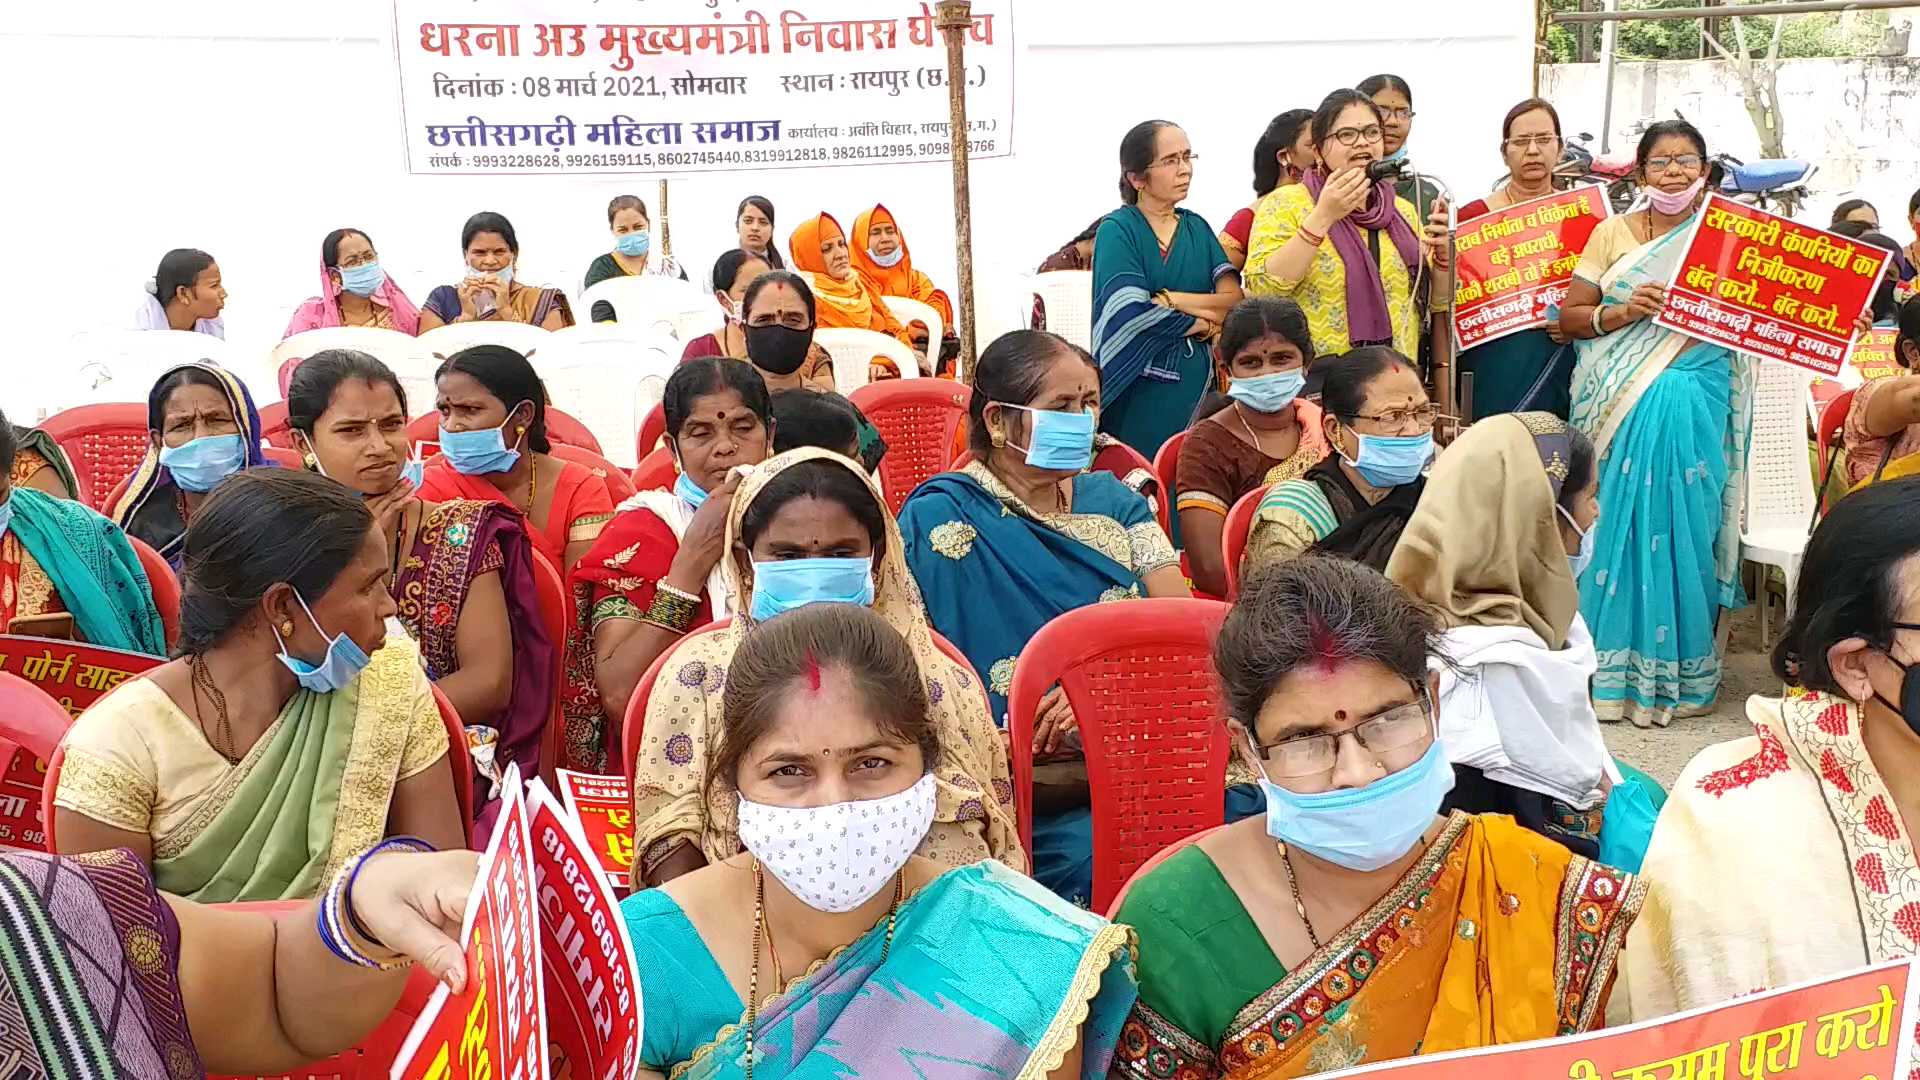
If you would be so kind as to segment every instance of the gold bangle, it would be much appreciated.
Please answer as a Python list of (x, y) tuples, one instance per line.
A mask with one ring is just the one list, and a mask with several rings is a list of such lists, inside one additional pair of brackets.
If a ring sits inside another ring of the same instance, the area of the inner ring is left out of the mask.
[(676, 634), (684, 634), (690, 629), (699, 605), (699, 598), (659, 581), (656, 586), (653, 598), (641, 621), (657, 626)]

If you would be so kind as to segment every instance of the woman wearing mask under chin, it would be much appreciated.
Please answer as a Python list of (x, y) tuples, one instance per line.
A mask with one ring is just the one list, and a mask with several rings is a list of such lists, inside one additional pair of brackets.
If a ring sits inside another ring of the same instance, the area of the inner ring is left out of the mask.
[(466, 846), (447, 754), (447, 733), (412, 642), (386, 636), (385, 621), (396, 609), (383, 584), (389, 572), (386, 543), (359, 494), (304, 470), (251, 470), (222, 485), (189, 527), (177, 658), (118, 688), (82, 714), (64, 740), (65, 761), (56, 795), (57, 841), (62, 854), (126, 848), (151, 865), (158, 888), (204, 903), (308, 898), (319, 893), (340, 867), (387, 836), (415, 835), (442, 849)]
[(436, 371), (440, 455), (426, 465), (419, 494), (430, 500), (474, 499), (506, 504), (525, 516), (535, 546), (563, 576), (583, 557), (614, 512), (605, 482), (587, 466), (552, 456), (546, 429), (546, 390), (524, 355), (502, 345), (479, 345), (454, 353)]
[(1385, 573), (1440, 616), (1444, 629), (1440, 650), (1452, 661), (1440, 672), (1440, 734), (1458, 778), (1447, 805), (1473, 813), (1500, 813), (1586, 857), (1598, 857), (1602, 804), (1616, 777), (1587, 690), (1597, 663), (1590, 633), (1578, 610), (1577, 577), (1592, 556), (1598, 482), (1592, 445), (1584, 435), (1546, 412), (1497, 415), (1471, 427), (1439, 458)]
[(1192, 426), (1179, 454), (1176, 505), (1194, 587), (1216, 596), (1226, 595), (1226, 572), (1221, 540), (1226, 514), (1239, 498), (1258, 487), (1302, 476), (1328, 453), (1320, 407), (1299, 397), (1314, 354), (1305, 316), (1294, 302), (1273, 298), (1244, 299), (1228, 314), (1215, 347), (1231, 404)]
[(556, 288), (529, 285), (515, 279), (520, 248), (511, 221), (496, 212), (480, 212), (467, 219), (461, 237), (465, 273), (459, 284), (436, 287), (429, 295), (420, 316), (419, 328), (423, 332), (451, 323), (490, 320), (524, 323), (555, 331), (575, 324), (565, 295)]
[(1081, 1080), (1107, 1076), (1120, 1024), (1135, 997), (1126, 929), (1065, 905), (998, 861), (956, 865), (925, 856), (927, 841), (940, 830), (951, 754), (972, 752), (937, 716), (945, 690), (924, 669), (925, 646), (884, 613), (848, 604), (820, 603), (777, 617), (746, 637), (730, 658), (723, 692), (713, 678), (717, 751), (702, 793), (737, 821), (743, 850), (622, 902), (646, 1010), (639, 1064), (644, 1078), (687, 1075), (719, 1080), (775, 1080), (819, 1076), (896, 1077), (913, 1061), (964, 1061), (966, 1075)]
[(1440, 637), (1432, 615), (1376, 572), (1351, 561), (1307, 556), (1255, 572), (1227, 617), (1215, 647), (1235, 757), (1259, 773), (1267, 813), (1203, 834), (1136, 881), (1124, 895), (1115, 920), (1134, 927), (1140, 943), (1140, 999), (1122, 1037), (1113, 1076), (1143, 1079), (1175, 1075), (1236, 1080), (1296, 1076), (1412, 1056), (1579, 1033), (1603, 1024), (1615, 957), (1641, 905), (1646, 887), (1632, 877), (1581, 858), (1500, 816), (1440, 812), (1455, 777), (1437, 734), (1439, 676), (1429, 671)]
[(270, 465), (260, 446), (260, 419), (245, 385), (235, 375), (207, 361), (172, 368), (159, 378), (148, 398), (149, 451), (130, 479), (123, 494), (107, 515), (130, 535), (148, 543), (178, 570), (184, 557), (183, 539), (191, 518), (217, 483), (244, 469)]
[(342, 326), (370, 327), (395, 330), (411, 336), (419, 332), (419, 311), (383, 269), (371, 238), (357, 229), (338, 229), (325, 236), (322, 247), (322, 293), (304, 302), (296, 311), (283, 337), (315, 329)]
[(764, 623), (813, 603), (836, 603), (872, 608), (906, 642), (924, 685), (930, 719), (946, 752), (930, 763), (935, 806), (930, 825), (914, 843), (926, 858), (952, 868), (994, 858), (1022, 872), (1027, 866), (1015, 825), (1008, 763), (975, 677), (936, 648), (905, 562), (899, 535), (873, 479), (849, 460), (825, 450), (804, 448), (773, 457), (739, 480), (727, 510), (727, 540), (720, 566), (741, 606), (730, 626), (689, 636), (672, 647), (648, 701), (640, 747), (634, 766), (635, 849), (640, 879), (654, 885), (735, 855), (744, 837), (731, 800), (720, 794), (708, 763), (726, 759), (721, 707), (738, 691), (727, 674), (737, 669), (738, 653)]

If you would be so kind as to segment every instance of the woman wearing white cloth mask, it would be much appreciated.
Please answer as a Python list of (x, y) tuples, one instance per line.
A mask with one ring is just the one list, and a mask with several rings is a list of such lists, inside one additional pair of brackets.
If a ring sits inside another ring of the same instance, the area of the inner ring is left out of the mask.
[(1104, 1077), (1133, 991), (1126, 931), (1060, 901), (1028, 879), (991, 860), (951, 868), (913, 853), (936, 823), (942, 757), (959, 749), (930, 714), (939, 701), (916, 650), (884, 615), (854, 604), (818, 603), (778, 616), (745, 636), (725, 673), (723, 736), (705, 784), (711, 794), (736, 807), (745, 850), (631, 897), (621, 905), (635, 948), (646, 1011), (641, 1075), (662, 1078), (690, 1061), (697, 1077), (774, 1080), (805, 1075), (894, 1076), (909, 1058), (965, 1058), (984, 1076)]
[(1507, 413), (1477, 422), (1437, 459), (1418, 507), (1408, 522), (1385, 572), (1389, 578), (1440, 614), (1446, 629), (1441, 648), (1455, 665), (1440, 673), (1441, 735), (1459, 779), (1448, 805), (1476, 813), (1501, 813), (1583, 855), (1595, 858), (1610, 761), (1587, 690), (1598, 663), (1591, 635), (1579, 613), (1576, 577), (1591, 558), (1598, 480), (1592, 443), (1549, 412)]
[(1223, 624), (1214, 650), (1235, 753), (1262, 775), (1268, 812), (1202, 835), (1131, 885), (1115, 919), (1136, 928), (1141, 956), (1140, 1000), (1119, 1050), (1115, 1076), (1292, 1076), (1402, 1057), (1580, 1032), (1602, 1022), (1615, 956), (1645, 892), (1634, 879), (1576, 856), (1501, 817), (1438, 813), (1454, 779), (1436, 735), (1439, 677), (1428, 670), (1439, 640), (1434, 617), (1378, 573), (1354, 561), (1307, 555), (1256, 572)]

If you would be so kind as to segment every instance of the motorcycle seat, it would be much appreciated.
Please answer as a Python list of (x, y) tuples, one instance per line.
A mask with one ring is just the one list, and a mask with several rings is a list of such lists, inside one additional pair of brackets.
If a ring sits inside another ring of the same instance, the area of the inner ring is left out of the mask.
[(1809, 170), (1809, 162), (1799, 159), (1766, 159), (1733, 166), (1722, 185), (1744, 193), (1761, 193), (1792, 184), (1804, 178)]

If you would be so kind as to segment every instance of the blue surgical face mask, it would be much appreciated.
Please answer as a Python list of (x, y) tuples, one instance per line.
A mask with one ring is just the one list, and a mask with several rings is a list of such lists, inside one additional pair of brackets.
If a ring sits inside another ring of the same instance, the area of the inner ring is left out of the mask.
[(1404, 142), (1402, 147), (1391, 154), (1386, 155), (1382, 160), (1393, 162), (1403, 161), (1407, 158), (1409, 148)]
[(1566, 522), (1580, 537), (1580, 547), (1578, 552), (1568, 557), (1572, 576), (1577, 580), (1589, 566), (1594, 556), (1595, 536), (1597, 529), (1597, 520), (1585, 530), (1581, 529), (1573, 517), (1562, 507), (1556, 503), (1555, 509)]
[(615, 246), (617, 253), (630, 258), (635, 258), (647, 255), (650, 249), (650, 233), (643, 231), (622, 234), (616, 237)]
[(480, 278), (493, 277), (503, 289), (510, 287), (513, 279), (513, 269), (511, 265), (492, 271), (480, 270), (468, 265), (465, 269), (465, 276)]
[(1227, 396), (1249, 409), (1264, 414), (1278, 413), (1291, 404), (1305, 384), (1305, 369), (1302, 367), (1258, 376), (1233, 378), (1227, 390)]
[(416, 490), (423, 485), (424, 460), (414, 459), (404, 463), (401, 468), (400, 479), (411, 484)]
[[(280, 646), (279, 659), (295, 675), (302, 688), (321, 693), (340, 691), (352, 683), (369, 662), (369, 656), (344, 632), (332, 636), (325, 656), (318, 666), (288, 655), (285, 642), (276, 626), (273, 631)], [(303, 597), (296, 595), (310, 622), (324, 638), (324, 633)]]
[(386, 275), (378, 262), (374, 261), (354, 267), (337, 269), (341, 279), (342, 288), (348, 292), (361, 297), (368, 297), (378, 289), (386, 281)]
[(866, 254), (879, 266), (885, 268), (891, 268), (899, 264), (906, 254), (905, 247), (897, 247), (887, 255), (883, 256), (874, 252), (869, 248)]
[(4, 534), (9, 529), (14, 512), (12, 501), (12, 489), (9, 489), (6, 498), (0, 502), (0, 534)]
[(692, 480), (688, 474), (682, 471), (677, 478), (673, 489), (675, 494), (685, 502), (696, 510), (700, 509), (708, 498), (708, 493)]
[(1375, 488), (1388, 488), (1410, 483), (1419, 478), (1433, 454), (1433, 436), (1430, 430), (1416, 436), (1377, 436), (1355, 432), (1359, 445), (1357, 458), (1349, 458), (1342, 452), (1341, 459), (1354, 467), (1368, 484)]
[(513, 422), (514, 410), (510, 410), (507, 420), (497, 427), (457, 432), (449, 431), (442, 424), (438, 432), (441, 451), (455, 470), (464, 475), (484, 475), (510, 471), (521, 457), (520, 451), (507, 445), (504, 436), (504, 428)]
[(230, 435), (207, 436), (194, 439), (178, 447), (165, 447), (160, 451), (159, 464), (169, 470), (175, 482), (182, 490), (198, 494), (208, 492), (220, 481), (243, 468), (246, 462), (245, 440), (238, 433)]
[(812, 603), (827, 602), (872, 606), (875, 594), (871, 558), (807, 558), (753, 563), (754, 579), (752, 585), (751, 616), (757, 623)]
[(1361, 787), (1314, 794), (1299, 794), (1263, 778), (1259, 781), (1267, 800), (1266, 826), (1270, 837), (1344, 868), (1362, 872), (1377, 870), (1408, 854), (1432, 821), (1455, 782), (1455, 774), (1437, 737), (1419, 760), (1406, 768)]
[(1097, 411), (1091, 409), (1078, 412), (1043, 410), (1007, 403), (999, 403), (1003, 408), (1023, 410), (1031, 415), (1030, 447), (1023, 448), (1009, 441), (1008, 445), (1024, 453), (1027, 464), (1040, 469), (1069, 472), (1083, 472), (1092, 464), (1094, 435), (1097, 424)]

